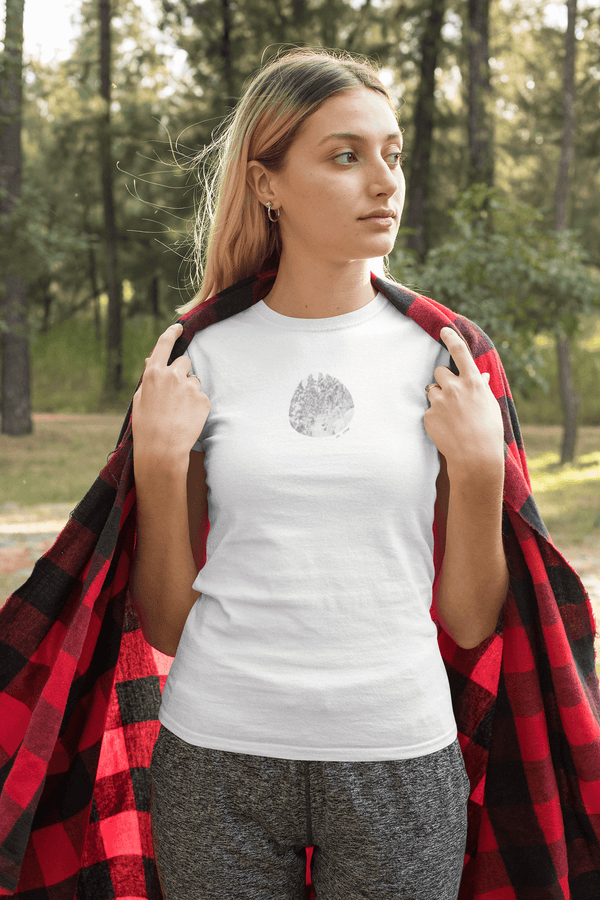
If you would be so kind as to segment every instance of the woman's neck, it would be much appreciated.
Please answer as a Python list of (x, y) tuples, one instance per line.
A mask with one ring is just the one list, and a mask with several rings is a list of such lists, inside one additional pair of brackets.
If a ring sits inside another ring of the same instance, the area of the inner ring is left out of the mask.
[(370, 275), (370, 261), (361, 260), (343, 265), (335, 265), (330, 263), (293, 261), (282, 254), (277, 275), (270, 292), (263, 301), (276, 312), (295, 318), (326, 318), (345, 314), (361, 308), (371, 302), (377, 294), (377, 289), (373, 287)]

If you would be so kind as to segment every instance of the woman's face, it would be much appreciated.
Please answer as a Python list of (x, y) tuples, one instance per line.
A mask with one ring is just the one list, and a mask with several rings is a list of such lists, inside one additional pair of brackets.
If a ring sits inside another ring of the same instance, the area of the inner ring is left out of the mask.
[(330, 97), (307, 119), (288, 152), (283, 170), (272, 177), (274, 192), (273, 209), (281, 207), (280, 226), (284, 254), (295, 249), (304, 255), (338, 263), (382, 257), (391, 251), (398, 231), (405, 195), (405, 180), (400, 163), (402, 140), (395, 116), (384, 97), (372, 89), (362, 87)]

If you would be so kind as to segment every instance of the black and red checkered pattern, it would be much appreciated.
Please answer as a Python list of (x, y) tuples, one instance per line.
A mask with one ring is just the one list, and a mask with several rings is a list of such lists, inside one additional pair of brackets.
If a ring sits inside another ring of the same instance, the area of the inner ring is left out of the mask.
[[(128, 575), (135, 542), (135, 492), (129, 412), (115, 452), (49, 551), (37, 562), (31, 576), (0, 610), (0, 894), (31, 900), (162, 900), (151, 843), (149, 764), (158, 727), (157, 712), (170, 661), (145, 643), (127, 596)], [(460, 649), (442, 629), (438, 638), (449, 676), (461, 746), (471, 783), (468, 838), (460, 900), (598, 900), (600, 896), (600, 700), (593, 645), (595, 627), (590, 602), (580, 580), (551, 543), (533, 500), (517, 417), (499, 357), (487, 337), (476, 326), (437, 303), (373, 276), (373, 282), (396, 307), (438, 340), (441, 327), (450, 324), (466, 339), (479, 370), (491, 373), (490, 386), (503, 412), (506, 446), (504, 536), (511, 586), (497, 632), (473, 650)], [(184, 331), (173, 350), (173, 358), (182, 354), (197, 331), (245, 309), (269, 293), (274, 272), (245, 279), (183, 317)]]

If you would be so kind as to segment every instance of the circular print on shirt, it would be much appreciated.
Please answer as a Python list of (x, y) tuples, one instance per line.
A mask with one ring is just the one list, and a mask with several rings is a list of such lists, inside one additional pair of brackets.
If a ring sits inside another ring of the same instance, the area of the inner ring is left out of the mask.
[(323, 437), (337, 434), (346, 428), (354, 415), (354, 405), (352, 397), (346, 386), (333, 376), (319, 372), (318, 375), (311, 374), (299, 384), (294, 392), (290, 405), (289, 416), (292, 427), (301, 434), (313, 437)]

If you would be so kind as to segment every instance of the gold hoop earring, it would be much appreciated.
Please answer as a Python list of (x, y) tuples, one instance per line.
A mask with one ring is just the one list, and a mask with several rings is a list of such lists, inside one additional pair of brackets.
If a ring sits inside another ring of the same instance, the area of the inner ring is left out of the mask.
[(272, 218), (271, 213), (272, 202), (271, 204), (270, 200), (267, 205), (267, 212), (269, 220), (274, 223), (275, 222), (279, 219), (281, 210), (280, 208), (274, 211), (277, 213), (276, 218)]

